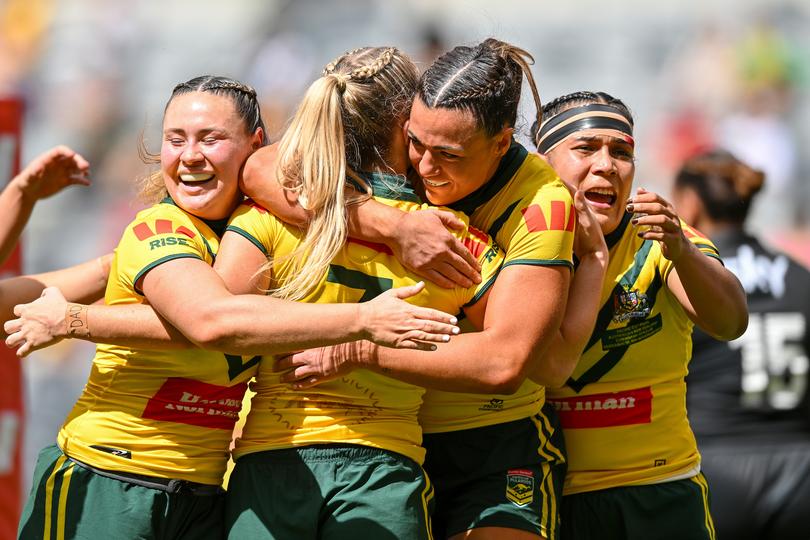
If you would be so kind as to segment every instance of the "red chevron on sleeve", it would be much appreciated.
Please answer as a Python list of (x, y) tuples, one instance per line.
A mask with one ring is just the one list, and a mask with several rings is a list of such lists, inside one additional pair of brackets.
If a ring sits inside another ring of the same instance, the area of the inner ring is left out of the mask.
[(539, 205), (535, 204), (521, 210), (529, 232), (539, 232), (552, 230), (573, 232), (575, 224), (575, 213), (572, 207), (566, 220), (566, 202), (558, 200), (554, 200), (550, 202), (551, 208), (551, 219), (548, 223), (542, 209)]
[(705, 240), (709, 240), (705, 235), (701, 233), (696, 229), (682, 222), (681, 221), (681, 226), (687, 238), (700, 238)]
[(155, 235), (154, 234), (147, 224), (142, 221), (133, 227), (133, 232), (138, 239), (142, 241)]
[(170, 220), (159, 219), (155, 221), (155, 231), (154, 233), (147, 223), (141, 222), (132, 227), (133, 232), (138, 239), (142, 241), (158, 234), (165, 234), (175, 232), (186, 236), (193, 239), (196, 235), (196, 233), (186, 227), (181, 225), (174, 231), (173, 224)]
[(468, 229), (469, 235), (462, 240), (463, 245), (469, 250), (474, 257), (479, 258), (487, 246), (489, 239), (488, 235), (481, 231), (469, 225)]

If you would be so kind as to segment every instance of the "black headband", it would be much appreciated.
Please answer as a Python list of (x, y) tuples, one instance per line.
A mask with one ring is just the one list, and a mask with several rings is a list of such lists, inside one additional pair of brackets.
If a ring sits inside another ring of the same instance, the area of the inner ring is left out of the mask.
[(576, 132), (587, 129), (608, 129), (623, 132), (632, 138), (633, 130), (632, 121), (620, 110), (612, 106), (600, 104), (590, 104), (583, 106), (571, 108), (553, 117), (542, 124), (538, 132), (536, 140), (539, 152), (545, 154), (567, 137)]

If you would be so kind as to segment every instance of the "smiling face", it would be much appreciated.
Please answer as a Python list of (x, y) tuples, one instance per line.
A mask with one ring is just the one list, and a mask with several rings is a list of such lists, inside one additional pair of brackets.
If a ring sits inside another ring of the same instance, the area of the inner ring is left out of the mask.
[(603, 233), (608, 234), (618, 227), (625, 212), (626, 204), (631, 192), (635, 169), (633, 146), (626, 136), (613, 130), (599, 129), (587, 129), (576, 132), (564, 140), (543, 156), (564, 181), (583, 191), (600, 224)]
[(414, 102), (407, 128), (409, 158), (412, 166), (422, 178), (426, 195), (431, 204), (446, 205), (457, 201), (472, 193), (486, 183), (496, 171), (501, 159), (509, 147), (513, 130), (507, 127), (494, 136), (489, 136), (478, 125), (473, 115), (468, 111), (443, 108), (429, 108), (417, 97)]
[(229, 215), (241, 199), (241, 194), (238, 189), (238, 179), (241, 168), (249, 155), (261, 145), (262, 133), (259, 127), (254, 134), (247, 133), (246, 126), (229, 97), (208, 92), (190, 92), (175, 96), (169, 104), (164, 115), (161, 154), (161, 170), (168, 193), (179, 207), (196, 216), (205, 219), (223, 219)]

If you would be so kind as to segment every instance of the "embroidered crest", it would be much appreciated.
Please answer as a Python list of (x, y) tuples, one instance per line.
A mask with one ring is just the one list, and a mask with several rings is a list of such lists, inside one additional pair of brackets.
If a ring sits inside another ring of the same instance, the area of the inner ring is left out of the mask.
[(614, 296), (614, 309), (613, 322), (623, 322), (631, 319), (648, 317), (650, 310), (647, 295), (636, 290), (625, 290)]
[(517, 469), (507, 470), (506, 495), (507, 500), (519, 507), (525, 506), (533, 502), (534, 488), (534, 474), (532, 470)]

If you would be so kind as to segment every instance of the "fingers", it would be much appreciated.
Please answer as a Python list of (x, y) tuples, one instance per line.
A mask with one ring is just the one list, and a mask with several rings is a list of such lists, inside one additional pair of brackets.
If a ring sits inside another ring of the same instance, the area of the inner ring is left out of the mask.
[(14, 333), (19, 331), (22, 327), (22, 321), (19, 319), (12, 319), (4, 323), (4, 331), (7, 336), (9, 336)]
[(24, 341), (22, 345), (17, 349), (16, 354), (19, 358), (23, 358), (27, 356), (30, 352), (32, 352), (31, 344), (26, 341)]
[(578, 188), (576, 187), (571, 183), (565, 180), (561, 179), (560, 179), (571, 195), (573, 198), (578, 190)]
[(70, 175), (68, 183), (70, 185), (76, 185), (91, 186), (91, 180), (85, 176), (79, 175)]
[(424, 272), (424, 277), (439, 286), (446, 289), (450, 289), (456, 286), (454, 282), (435, 270), (431, 269)]
[(410, 350), (433, 351), (437, 350), (437, 346), (434, 344), (426, 342), (410, 340), (407, 340), (399, 344), (397, 348)]
[(16, 331), (12, 333), (8, 333), (7, 337), (5, 341), (6, 346), (10, 348), (15, 349), (19, 347), (25, 343), (25, 339), (20, 331)]
[(468, 288), (481, 281), (481, 277), (477, 270), (469, 265), (468, 260), (464, 259), (455, 253), (446, 253), (443, 259), (434, 265), (433, 270), (438, 273), (450, 283), (446, 288), (459, 287)]
[(681, 230), (680, 223), (677, 219), (664, 215), (646, 215), (637, 217), (632, 220), (633, 225), (637, 227), (649, 227), (645, 230), (640, 230), (637, 235), (641, 236), (645, 232), (653, 232), (681, 236)]
[(434, 211), (441, 221), (444, 226), (451, 229), (456, 230), (463, 230), (465, 227), (465, 223), (461, 220), (454, 214), (451, 212), (440, 210), (436, 210)]
[(574, 206), (577, 212), (579, 219), (589, 219), (593, 212), (583, 192), (578, 190), (573, 196)]
[(473, 255), (470, 250), (465, 247), (458, 239), (454, 238), (454, 241), (451, 247), (452, 251), (449, 255), (449, 261), (445, 261), (458, 273), (461, 274), (473, 283), (469, 285), (461, 285), (467, 287), (475, 283), (481, 283), (480, 269), (481, 269), (477, 259)]
[(412, 315), (417, 319), (421, 319), (433, 325), (435, 321), (435, 328), (450, 328), (452, 333), (458, 333), (451, 330), (454, 328), (458, 329), (454, 326), (459, 320), (454, 316), (445, 312), (431, 308), (415, 306), (413, 309)]

